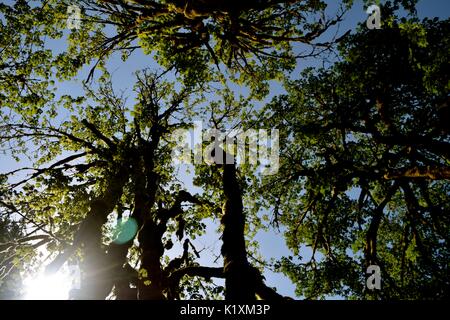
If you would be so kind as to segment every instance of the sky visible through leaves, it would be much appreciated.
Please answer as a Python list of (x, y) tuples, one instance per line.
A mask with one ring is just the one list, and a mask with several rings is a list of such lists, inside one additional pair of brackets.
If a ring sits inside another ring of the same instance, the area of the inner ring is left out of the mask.
[[(113, 54), (108, 62), (107, 67), (111, 74), (114, 88), (117, 92), (121, 92), (128, 97), (128, 102), (133, 104), (134, 94), (132, 89), (134, 82), (134, 73), (139, 69), (156, 67), (150, 56), (146, 55), (137, 49), (125, 62), (121, 60), (120, 54)], [(277, 259), (291, 254), (284, 242), (282, 229), (278, 232), (273, 230), (265, 232), (260, 230), (255, 239), (259, 246), (261, 254), (268, 260), (272, 258)], [(444, 19), (449, 17), (450, 9), (450, 0), (423, 0), (418, 3), (417, 10), (420, 18), (429, 17), (438, 17)], [(212, 252), (216, 255), (220, 255), (220, 248), (221, 242), (213, 224), (207, 224), (207, 234), (193, 241), (194, 245), (199, 249)], [(282, 274), (266, 269), (264, 274), (268, 284), (275, 285), (280, 294), (288, 296), (295, 297), (295, 285)], [(365, 21), (367, 17), (362, 2), (357, 1), (347, 14), (344, 20), (340, 25), (340, 32), (343, 33), (348, 30), (354, 30), (360, 22)], [(58, 86), (57, 95), (69, 94), (73, 96), (84, 94), (81, 81), (86, 79), (91, 66), (85, 66), (82, 71), (77, 75), (76, 79), (59, 83)], [(28, 160), (24, 157), (19, 164), (11, 158), (0, 154), (1, 169), (5, 171), (10, 171), (26, 165)], [(179, 179), (184, 182), (187, 190), (192, 193), (200, 192), (192, 184), (192, 174), (188, 172), (188, 166), (181, 166), (179, 172)], [(49, 41), (48, 46), (55, 52), (65, 51), (65, 39), (57, 40)], [(313, 57), (300, 62), (294, 73), (298, 73), (306, 67), (318, 66), (318, 62)], [(213, 255), (202, 255), (199, 262), (208, 265), (215, 263), (219, 267), (222, 263), (221, 257), (214, 262)], [(266, 98), (267, 102), (271, 97), (282, 93), (281, 85), (273, 81), (270, 96)], [(333, 13), (337, 9), (334, 1), (329, 1), (328, 12)], [(299, 255), (306, 256), (311, 253), (306, 249)], [(174, 247), (172, 251), (175, 257), (180, 248)], [(64, 122), (64, 115), (60, 115), (60, 120)]]

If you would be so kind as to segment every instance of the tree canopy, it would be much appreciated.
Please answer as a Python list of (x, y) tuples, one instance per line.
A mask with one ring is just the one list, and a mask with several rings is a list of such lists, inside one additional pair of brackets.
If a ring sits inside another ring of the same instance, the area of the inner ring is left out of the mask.
[[(360, 285), (365, 276), (363, 270), (370, 265), (380, 265), (385, 276), (384, 289), (378, 294), (383, 298), (432, 298), (448, 296), (448, 220), (449, 138), (447, 126), (444, 119), (448, 119), (449, 84), (448, 80), (449, 26), (448, 21), (408, 21), (393, 23), (376, 32), (366, 30), (348, 37), (340, 44), (342, 60), (328, 69), (306, 70), (300, 79), (287, 83), (287, 94), (275, 98), (267, 107), (269, 125), (282, 124), (285, 139), (280, 174), (268, 179), (261, 188), (271, 193), (266, 205), (274, 207), (277, 219), (289, 228), (285, 238), (295, 254), (302, 256), (301, 260), (283, 259), (279, 265), (297, 284), (298, 292), (309, 297), (318, 297), (328, 293), (354, 297), (367, 297), (373, 295)], [(310, 259), (301, 254), (304, 243), (314, 248)]]
[[(21, 296), (20, 281), (42, 267), (48, 275), (57, 273), (67, 264), (81, 269), (81, 286), (70, 291), (70, 299), (179, 299), (276, 300), (289, 299), (264, 277), (266, 269), (285, 274), (296, 287), (296, 296), (311, 299), (338, 296), (350, 299), (444, 299), (449, 297), (449, 196), (450, 192), (449, 79), (450, 20), (418, 19), (414, 1), (389, 1), (382, 5), (383, 24), (380, 30), (368, 30), (363, 20), (357, 30), (341, 31), (337, 29), (354, 2), (344, 0), (330, 17), (326, 1), (274, 0), (264, 1), (180, 0), (106, 0), (73, 2), (81, 8), (81, 26), (67, 32), (67, 3), (60, 1), (19, 1), (0, 5), (0, 146), (5, 160), (14, 158), (18, 164), (0, 169), (0, 299)], [(216, 131), (189, 151), (201, 150), (207, 161), (191, 162), (183, 174), (173, 152), (181, 147), (178, 133), (186, 134), (198, 119)], [(137, 50), (143, 50), (150, 64), (128, 80), (134, 92), (118, 92), (108, 60), (117, 52), (125, 62)], [(261, 231), (281, 230), (290, 255), (273, 262), (260, 251), (255, 236)], [(264, 146), (252, 144), (252, 135), (242, 141), (247, 154), (242, 160), (237, 149), (226, 143), (233, 129), (253, 133), (278, 129), (279, 142)], [(253, 146), (278, 151), (279, 165), (270, 175), (261, 173), (268, 161), (251, 158)], [(82, 95), (59, 93), (59, 87), (85, 71)], [(208, 235), (212, 227), (221, 242), (217, 253), (200, 248), (195, 239)], [(368, 266), (380, 266), (383, 284), (381, 290), (369, 290), (366, 284)], [(307, 57), (316, 61), (315, 66), (294, 72)], [(273, 91), (274, 80), (282, 89)]]

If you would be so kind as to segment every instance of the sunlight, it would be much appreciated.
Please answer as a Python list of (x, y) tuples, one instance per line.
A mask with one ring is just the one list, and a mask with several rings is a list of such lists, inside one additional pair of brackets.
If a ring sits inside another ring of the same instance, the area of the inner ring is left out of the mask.
[(53, 275), (46, 275), (42, 273), (34, 277), (30, 278), (24, 280), (25, 292), (24, 298), (27, 300), (67, 300), (69, 297), (69, 293), (73, 286), (73, 281), (72, 277), (68, 274), (60, 272)]

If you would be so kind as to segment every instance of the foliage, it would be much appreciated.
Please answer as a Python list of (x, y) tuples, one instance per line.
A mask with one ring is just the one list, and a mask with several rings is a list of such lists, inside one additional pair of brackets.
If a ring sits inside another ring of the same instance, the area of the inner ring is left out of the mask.
[[(29, 274), (42, 262), (42, 247), (50, 254), (45, 263), (48, 272), (55, 272), (66, 262), (79, 264), (84, 272), (80, 290), (72, 292), (72, 298), (103, 299), (110, 296), (119, 299), (220, 299), (234, 293), (275, 300), (284, 298), (265, 285), (261, 273), (269, 264), (260, 254), (254, 236), (261, 230), (269, 230), (269, 211), (273, 211), (272, 224), (282, 228), (291, 254), (274, 265), (297, 285), (297, 294), (311, 299), (337, 295), (352, 299), (440, 299), (449, 297), (448, 273), (450, 146), (447, 120), (449, 116), (449, 20), (417, 20), (414, 0), (386, 1), (382, 6), (383, 30), (367, 30), (364, 26), (339, 38), (328, 34), (342, 19), (354, 1), (340, 1), (340, 9), (330, 18), (325, 16), (326, 1), (294, 0), (243, 1), (201, 0), (107, 0), (75, 2), (82, 10), (81, 28), (67, 31), (67, 2), (55, 0), (35, 1), (19, 0), (12, 4), (0, 4), (0, 150), (21, 164), (0, 176), (0, 236), (1, 282), (0, 297), (11, 297), (18, 293), (8, 285), (22, 273)], [(176, 144), (172, 135), (178, 129), (190, 129), (195, 118), (217, 129), (279, 128), (281, 164), (278, 174), (264, 177), (257, 172), (263, 163), (239, 165), (194, 164), (192, 183), (202, 191), (195, 195), (185, 190), (171, 156)], [(107, 61), (116, 51), (126, 61), (136, 49), (142, 49), (156, 68), (136, 73), (132, 104), (123, 94), (115, 92)], [(193, 240), (204, 235), (209, 223), (221, 234), (223, 267), (201, 266), (203, 253), (194, 246)], [(337, 48), (340, 54), (327, 68), (310, 68), (297, 75), (291, 72), (302, 63), (301, 58), (323, 56)], [(88, 70), (83, 96), (60, 95), (57, 86)], [(374, 263), (382, 268), (382, 291), (370, 291), (365, 288), (366, 268)], [(273, 79), (284, 85), (285, 93), (268, 100)], [(225, 287), (219, 285), (211, 278), (225, 278)], [(400, 9), (407, 10), (407, 18), (395, 16)], [(66, 39), (66, 47), (58, 46)]]
[[(287, 94), (274, 98), (266, 109), (268, 125), (277, 125), (283, 132), (282, 164), (279, 175), (267, 179), (261, 189), (269, 195), (266, 206), (273, 209), (277, 219), (288, 228), (285, 240), (298, 259), (283, 259), (278, 265), (297, 285), (297, 293), (310, 298), (337, 295), (356, 298), (434, 299), (448, 296), (449, 222), (448, 218), (449, 172), (449, 135), (446, 120), (448, 116), (449, 21), (403, 19), (393, 21), (392, 25), (376, 31), (363, 30), (346, 38), (340, 45), (342, 60), (328, 69), (306, 69), (299, 79), (287, 82)], [(372, 264), (380, 265), (382, 272), (382, 290), (373, 292), (365, 289), (365, 269)], [(305, 246), (312, 248), (311, 257)]]

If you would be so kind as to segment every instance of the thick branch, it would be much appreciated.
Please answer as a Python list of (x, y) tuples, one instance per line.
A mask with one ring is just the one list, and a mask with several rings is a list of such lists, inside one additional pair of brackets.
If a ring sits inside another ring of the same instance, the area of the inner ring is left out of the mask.
[(384, 209), (388, 203), (392, 198), (399, 187), (399, 185), (396, 181), (389, 190), (386, 195), (383, 201), (379, 204), (377, 206), (374, 211), (373, 216), (366, 234), (366, 243), (365, 252), (366, 262), (368, 265), (375, 264), (377, 260), (377, 237), (379, 228), (383, 214)]
[(100, 139), (106, 143), (112, 150), (115, 150), (116, 149), (116, 145), (115, 143), (100, 132), (95, 125), (89, 122), (85, 119), (84, 119), (80, 122), (86, 127)]
[(189, 266), (184, 268), (176, 270), (177, 271), (172, 272), (169, 278), (172, 281), (179, 282), (182, 277), (186, 275), (192, 277), (197, 276), (202, 277), (206, 279), (215, 278), (225, 278), (224, 271), (222, 267), (216, 267), (194, 266)]
[(450, 179), (450, 167), (433, 167), (431, 166), (421, 167), (417, 167), (397, 169), (387, 173), (384, 176), (385, 179), (391, 179), (410, 178), (414, 179), (418, 178), (422, 178), (434, 180), (446, 180)]

